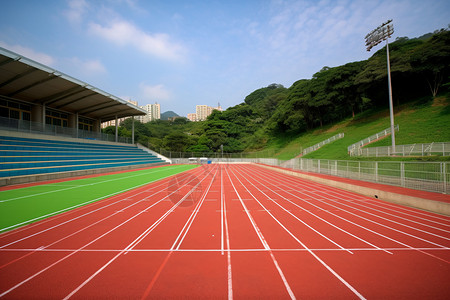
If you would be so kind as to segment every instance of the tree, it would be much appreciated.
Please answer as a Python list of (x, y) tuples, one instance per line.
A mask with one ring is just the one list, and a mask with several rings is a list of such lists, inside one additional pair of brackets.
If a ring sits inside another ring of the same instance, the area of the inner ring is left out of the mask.
[(450, 68), (450, 31), (443, 29), (433, 36), (426, 42), (421, 45), (414, 50), (411, 56), (411, 64), (413, 67), (415, 72), (423, 74), (433, 97), (436, 97), (444, 78), (447, 78)]
[(168, 135), (164, 137), (162, 145), (167, 150), (177, 152), (184, 152), (189, 145), (188, 142), (189, 140), (187, 135), (183, 133), (176, 132)]
[(288, 96), (279, 102), (272, 116), (267, 123), (268, 128), (274, 133), (289, 132), (297, 132), (305, 130), (308, 125), (308, 117), (309, 108), (307, 104), (307, 100), (309, 96), (310, 80), (299, 80), (293, 84), (287, 93)]
[(352, 116), (353, 118), (355, 115), (355, 109), (362, 104), (362, 98), (358, 90), (358, 85), (355, 80), (357, 75), (362, 71), (365, 65), (365, 62), (353, 62), (340, 67), (334, 68), (331, 70), (331, 74), (330, 78), (327, 83), (328, 89), (334, 92), (336, 99), (339, 103), (339, 109), (342, 111), (347, 111), (350, 107)]
[(199, 144), (191, 146), (186, 149), (187, 152), (204, 153), (210, 152), (211, 150), (206, 145), (202, 144)]

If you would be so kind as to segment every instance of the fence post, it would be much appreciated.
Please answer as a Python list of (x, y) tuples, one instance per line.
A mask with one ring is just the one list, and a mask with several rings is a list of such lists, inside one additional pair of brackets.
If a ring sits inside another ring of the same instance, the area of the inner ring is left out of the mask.
[(401, 178), (401, 186), (404, 187), (405, 185), (405, 177), (404, 162), (401, 162), (400, 166)]
[(358, 179), (362, 178), (361, 177), (361, 162), (358, 162)]
[(443, 193), (446, 194), (447, 194), (447, 186), (446, 169), (446, 164), (447, 163), (443, 162), (440, 164), (442, 165), (441, 169), (443, 181)]
[(378, 162), (375, 162), (375, 182), (379, 183), (378, 182)]

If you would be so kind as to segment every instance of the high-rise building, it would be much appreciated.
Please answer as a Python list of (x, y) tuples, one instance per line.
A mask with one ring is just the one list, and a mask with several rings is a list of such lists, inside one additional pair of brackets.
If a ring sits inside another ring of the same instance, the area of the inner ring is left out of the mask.
[(209, 106), (205, 105), (196, 105), (196, 113), (197, 119), (198, 121), (202, 121), (206, 120), (206, 118), (210, 115), (212, 111)]
[(140, 107), (143, 109), (147, 111), (147, 115), (143, 116), (140, 116), (139, 119), (142, 123), (144, 123), (155, 120), (160, 119), (161, 113), (160, 104), (156, 103), (154, 104), (148, 104)]
[(197, 114), (195, 113), (189, 113), (188, 112), (187, 117), (189, 120), (194, 122), (197, 121)]
[[(101, 123), (101, 128), (105, 128), (109, 126), (115, 126), (115, 121), (117, 121), (113, 119), (113, 120)], [(138, 106), (138, 102), (136, 101), (130, 100), (126, 100), (127, 102), (132, 104), (136, 106)], [(121, 118), (119, 119), (118, 120), (118, 121), (119, 126), (121, 122), (127, 118)], [(140, 120), (141, 116), (136, 116), (135, 119)]]
[(220, 103), (219, 102), (217, 107), (213, 107), (206, 105), (196, 105), (196, 121), (202, 121), (206, 120), (208, 116), (212, 114), (213, 110), (217, 110), (222, 111), (222, 109), (220, 105)]

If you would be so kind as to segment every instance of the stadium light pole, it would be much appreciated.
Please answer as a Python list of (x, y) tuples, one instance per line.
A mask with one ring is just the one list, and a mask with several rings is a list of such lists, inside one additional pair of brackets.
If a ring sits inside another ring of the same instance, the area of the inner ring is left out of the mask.
[(387, 62), (388, 83), (389, 95), (390, 120), (391, 129), (392, 149), (392, 153), (395, 153), (395, 142), (394, 119), (393, 108), (392, 91), (390, 65), (389, 51), (388, 40), (392, 35), (394, 31), (393, 24), (391, 19), (376, 28), (366, 35), (365, 40), (366, 38), (366, 43), (367, 51), (370, 51), (372, 47), (376, 46), (383, 41), (386, 40)]

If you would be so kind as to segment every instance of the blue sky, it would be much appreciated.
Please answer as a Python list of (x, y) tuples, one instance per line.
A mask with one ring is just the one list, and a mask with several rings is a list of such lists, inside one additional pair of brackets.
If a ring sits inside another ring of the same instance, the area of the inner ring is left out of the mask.
[(136, 100), (141, 105), (157, 102), (161, 104), (162, 112), (172, 110), (183, 116), (195, 111), (196, 103), (216, 106), (218, 101), (225, 108), (241, 103), (248, 94), (274, 82), (288, 87), (301, 78), (309, 79), (324, 66), (332, 67), (355, 61), (367, 59), (372, 54), (365, 51), (364, 38), (366, 34), (388, 19), (394, 19), (394, 37), (416, 37), (448, 26), (450, 22), (450, 0), (381, 0), (327, 0), (321, 1), (259, 0), (203, 0), (182, 1), (168, 0), (141, 1), (135, 0), (63, 0), (44, 1), (15, 0), (3, 1), (0, 13), (0, 46), (28, 57), (65, 73), (121, 98)]

